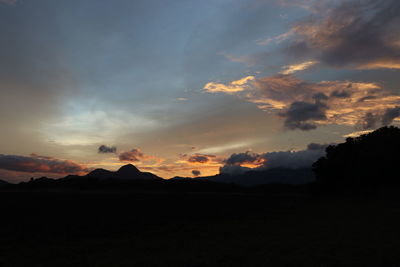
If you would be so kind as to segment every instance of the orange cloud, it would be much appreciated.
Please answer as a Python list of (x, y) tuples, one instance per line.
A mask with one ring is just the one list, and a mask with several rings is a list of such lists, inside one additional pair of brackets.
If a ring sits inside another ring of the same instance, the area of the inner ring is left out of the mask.
[(225, 85), (226, 84), (211, 82), (207, 83), (204, 87), (204, 90), (210, 93), (214, 93), (221, 92), (229, 94), (232, 94), (246, 90), (248, 85), (247, 85), (249, 81), (253, 80), (256, 77), (252, 76), (248, 76), (237, 80)]
[(90, 171), (86, 166), (69, 160), (63, 160), (57, 159), (52, 157), (42, 156), (32, 153), (30, 157), (14, 155), (4, 155), (0, 154), (0, 168), (5, 170), (21, 172), (38, 173), (44, 173), (67, 174), (81, 174)]
[(144, 154), (140, 149), (136, 148), (133, 149), (129, 151), (121, 152), (118, 156), (118, 157), (120, 161), (129, 162), (137, 162), (150, 161), (152, 160), (159, 163), (164, 161), (164, 159), (149, 155)]
[(296, 64), (285, 66), (283, 68), (284, 70), (279, 73), (283, 74), (292, 74), (299, 71), (305, 70), (318, 63), (317, 61), (307, 61), (305, 62), (304, 62)]
[(198, 153), (197, 153), (190, 155), (184, 154), (180, 155), (180, 161), (177, 162), (180, 163), (185, 163), (193, 165), (202, 164), (214, 165), (215, 164), (220, 164), (221, 160), (214, 155), (204, 154)]
[[(335, 124), (353, 126), (359, 125), (364, 120), (367, 113), (372, 113), (381, 118), (388, 110), (397, 108), (400, 104), (400, 95), (392, 93), (381, 88), (381, 86), (375, 83), (371, 83), (344, 81), (331, 81), (311, 82), (300, 79), (290, 74), (279, 74), (271, 76), (259, 78), (246, 79), (246, 77), (238, 80), (242, 90), (238, 90), (235, 94), (239, 97), (248, 101), (256, 104), (260, 109), (277, 114), (286, 119), (285, 123), (289, 128), (293, 129), (297, 128), (305, 130), (314, 129), (317, 125)], [(222, 93), (232, 94), (232, 92), (217, 91)], [(206, 92), (217, 93), (214, 91), (210, 91), (205, 88)], [(233, 81), (229, 85), (236, 84), (237, 81)], [(223, 84), (218, 86), (223, 88)]]

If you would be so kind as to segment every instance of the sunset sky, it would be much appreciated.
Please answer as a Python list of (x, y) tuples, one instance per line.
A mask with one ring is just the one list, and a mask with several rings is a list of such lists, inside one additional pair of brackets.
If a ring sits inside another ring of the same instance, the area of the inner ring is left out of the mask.
[[(218, 174), (222, 166), (230, 164), (251, 167), (263, 165), (276, 150), (291, 154), (314, 149), (308, 145), (326, 144), (342, 142), (347, 136), (389, 125), (399, 125), (400, 115), (400, 0), (390, 0), (129, 0), (0, 0), (0, 178), (9, 181), (20, 181), (39, 176), (60, 177), (70, 173), (83, 174), (94, 168), (118, 169), (123, 164), (132, 163), (143, 171), (150, 171), (162, 177), (208, 175)], [(243, 161), (229, 161), (232, 154), (248, 157)]]

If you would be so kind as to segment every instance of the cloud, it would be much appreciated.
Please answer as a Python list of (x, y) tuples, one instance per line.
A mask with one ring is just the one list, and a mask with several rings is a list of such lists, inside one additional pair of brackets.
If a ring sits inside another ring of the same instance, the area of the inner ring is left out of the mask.
[(202, 173), (198, 170), (192, 170), (192, 175), (197, 177), (198, 176), (202, 175), (200, 174)]
[(188, 162), (195, 163), (206, 163), (210, 161), (210, 160), (209, 156), (203, 155), (194, 155), (188, 158)]
[(375, 112), (367, 112), (364, 116), (360, 121), (358, 126), (360, 127), (358, 128), (364, 129), (364, 130), (377, 128), (377, 127), (390, 125), (396, 118), (400, 117), (400, 107), (394, 107), (392, 108), (388, 108), (384, 110), (379, 110)]
[(250, 151), (247, 151), (243, 153), (236, 153), (232, 154), (229, 158), (224, 161), (226, 166), (227, 165), (241, 165), (239, 166), (249, 165), (255, 167), (259, 166), (263, 164), (265, 160), (260, 154), (254, 153)]
[(221, 173), (239, 174), (251, 170), (263, 170), (275, 168), (287, 168), (291, 169), (306, 168), (310, 168), (311, 166), (317, 159), (325, 154), (325, 150), (328, 144), (322, 144), (310, 143), (306, 149), (297, 151), (283, 151), (260, 153), (253, 153), (248, 151), (243, 153), (235, 153), (225, 160), (225, 165), (219, 169)]
[(0, 169), (5, 169), (5, 170), (22, 172), (37, 173), (37, 172), (44, 173), (69, 174), (78, 174), (90, 171), (87, 167), (78, 163), (72, 161), (56, 159), (52, 157), (42, 156), (32, 153), (29, 157), (25, 156), (13, 155), (6, 155), (0, 154)]
[(286, 118), (284, 124), (287, 128), (292, 130), (296, 129), (305, 130), (309, 130), (317, 128), (315, 121), (322, 121), (326, 120), (326, 111), (327, 107), (326, 104), (316, 100), (315, 103), (311, 103), (299, 101), (293, 102), (290, 106), (287, 111), (279, 114), (281, 116)]
[[(145, 162), (158, 165), (159, 164), (165, 161), (165, 159), (156, 157), (157, 156), (148, 155), (144, 153), (138, 148), (133, 148), (132, 150), (119, 153), (118, 157), (120, 161), (125, 162), (138, 162), (142, 163)], [(143, 165), (139, 167), (143, 168)]]
[(364, 134), (367, 134), (373, 131), (374, 130), (360, 130), (362, 131), (358, 131), (347, 134), (342, 137), (346, 137), (344, 138), (352, 137), (357, 137)]
[(294, 31), (292, 30), (287, 32), (273, 37), (269, 37), (263, 40), (260, 40), (256, 42), (258, 45), (263, 46), (269, 45), (270, 43), (274, 42), (279, 44), (280, 43), (286, 40), (293, 35)]
[(362, 69), (376, 69), (381, 68), (400, 69), (400, 37), (398, 33), (400, 29), (400, 2), (396, 0), (367, 0), (363, 1), (353, 0), (345, 1), (322, 1), (312, 9), (311, 1), (294, 1), (294, 3), (307, 9), (311, 12), (310, 16), (297, 22), (286, 34), (290, 34), (290, 40), (286, 52), (299, 58), (312, 58), (329, 66)]
[(224, 165), (219, 169), (221, 174), (239, 175), (252, 170), (251, 168), (245, 167), (238, 165)]
[(203, 148), (199, 150), (198, 151), (202, 153), (223, 153), (223, 152), (235, 150), (241, 148), (248, 147), (255, 144), (254, 140), (250, 141), (242, 141), (238, 142), (226, 143), (223, 145), (212, 146)]
[(184, 154), (180, 156), (181, 158), (182, 159), (188, 163), (193, 164), (206, 164), (213, 163), (216, 158), (216, 156), (214, 155), (210, 155), (204, 154), (196, 153), (192, 155), (188, 155)]
[(256, 64), (258, 60), (253, 56), (235, 56), (230, 54), (224, 53), (218, 53), (218, 54), (223, 56), (227, 59), (232, 62), (241, 63), (242, 63), (248, 66), (252, 66)]
[(386, 110), (382, 116), (381, 121), (382, 119), (382, 125), (388, 125), (392, 123), (395, 118), (400, 117), (400, 107), (396, 107), (394, 108), (390, 108)]
[(133, 149), (130, 151), (123, 152), (119, 154), (119, 159), (120, 161), (137, 162), (141, 161), (141, 160), (144, 156), (144, 154), (138, 149)]
[(32, 153), (29, 155), (33, 158), (35, 158), (47, 160), (55, 160), (55, 159), (54, 157), (39, 155), (35, 153)]
[(117, 149), (115, 146), (113, 146), (101, 145), (98, 149), (98, 153), (116, 153)]
[(230, 82), (230, 83), (226, 85), (221, 83), (210, 82), (208, 83), (204, 86), (204, 90), (210, 93), (214, 93), (221, 92), (229, 94), (231, 94), (242, 91), (246, 90), (247, 84), (247, 83), (255, 78), (254, 76), (248, 76), (238, 80)]
[(141, 151), (140, 149), (136, 148), (133, 149), (129, 151), (121, 152), (118, 157), (120, 161), (129, 162), (138, 162), (152, 160), (160, 160), (153, 156), (147, 155), (142, 152)]
[[(375, 113), (382, 114), (386, 111), (398, 107), (400, 103), (400, 96), (385, 90), (379, 85), (375, 83), (344, 81), (328, 81), (312, 82), (300, 79), (291, 74), (279, 74), (258, 78), (246, 79), (247, 77), (229, 83), (229, 85), (237, 84), (241, 89), (236, 88), (236, 92), (219, 90), (220, 91), (209, 91), (205, 86), (204, 90), (211, 93), (222, 93), (233, 94), (247, 101), (254, 103), (261, 109), (268, 112), (273, 113), (285, 119), (284, 124), (286, 128), (291, 129), (309, 130), (314, 129), (321, 125), (336, 124), (350, 126), (356, 126), (365, 121), (365, 117), (367, 113)], [(220, 88), (225, 86), (218, 83), (216, 86)]]
[(333, 144), (321, 144), (315, 143), (311, 143), (307, 145), (307, 150), (311, 151), (318, 150), (324, 150), (330, 145), (335, 145)]
[(302, 62), (302, 63), (285, 66), (283, 68), (284, 70), (279, 73), (283, 74), (292, 74), (299, 71), (305, 70), (318, 63), (317, 61), (305, 61), (307, 62)]
[(365, 129), (372, 129), (376, 127), (377, 127), (379, 120), (379, 115), (375, 114), (371, 112), (367, 112), (364, 117), (360, 120), (359, 125), (360, 128)]
[(219, 169), (222, 165), (222, 159), (215, 155), (207, 154), (196, 153), (194, 154), (180, 154), (179, 159), (172, 164), (165, 164), (165, 169), (158, 168), (158, 170), (169, 172), (181, 173), (181, 175), (188, 175), (182, 172), (190, 171), (193, 173), (191, 174), (197, 176), (192, 172), (193, 170), (201, 172), (201, 174), (206, 175), (213, 175), (217, 173)]
[(172, 175), (176, 176), (177, 175), (188, 176), (188, 172), (192, 175), (196, 175), (192, 172), (194, 171), (200, 171), (199, 175), (214, 175), (218, 172), (220, 165), (210, 165), (202, 164), (196, 165), (196, 169), (193, 169), (193, 165), (192, 165), (185, 163), (170, 163), (172, 164), (167, 164), (148, 166), (140, 166), (140, 169), (152, 172), (169, 177)]
[[(347, 98), (351, 96), (351, 93), (345, 90), (336, 90), (332, 92), (330, 96), (332, 97), (343, 98)], [(362, 98), (364, 99), (360, 101), (362, 101), (366, 99)]]

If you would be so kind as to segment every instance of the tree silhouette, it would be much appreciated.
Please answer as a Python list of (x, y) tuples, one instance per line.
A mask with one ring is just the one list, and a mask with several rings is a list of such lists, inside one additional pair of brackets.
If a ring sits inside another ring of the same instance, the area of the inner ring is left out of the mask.
[(319, 159), (313, 164), (313, 170), (316, 175), (317, 183), (324, 189), (330, 191), (365, 192), (371, 192), (383, 185), (400, 185), (400, 180), (397, 176), (400, 159), (399, 155), (400, 151), (400, 129), (391, 125), (390, 127), (383, 127), (372, 132), (355, 138), (347, 138), (345, 143), (330, 146), (326, 148), (326, 156)]

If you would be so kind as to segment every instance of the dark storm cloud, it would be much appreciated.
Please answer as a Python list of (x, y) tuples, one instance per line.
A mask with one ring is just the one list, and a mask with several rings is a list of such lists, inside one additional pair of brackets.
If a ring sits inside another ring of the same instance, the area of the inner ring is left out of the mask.
[(248, 151), (247, 152), (241, 153), (236, 153), (232, 154), (229, 158), (224, 161), (226, 165), (234, 165), (248, 163), (253, 163), (258, 162), (262, 159), (261, 158), (259, 154)]
[(399, 45), (400, 37), (398, 33), (400, 29), (400, 1), (396, 0), (349, 0), (345, 1), (327, 1), (322, 4), (324, 8), (313, 9), (309, 9), (313, 14), (309, 17), (296, 23), (293, 27), (291, 33), (294, 35), (290, 42), (287, 52), (300, 58), (307, 58), (311, 57), (325, 64), (336, 67), (375, 68), (400, 68), (400, 47)]
[[(229, 158), (224, 161), (225, 165), (219, 169), (221, 173), (239, 174), (251, 170), (262, 170), (274, 168), (287, 168), (291, 169), (306, 168), (310, 168), (311, 166), (317, 159), (325, 154), (325, 150), (328, 144), (324, 144), (310, 143), (306, 149), (297, 151), (282, 151), (262, 153), (248, 153), (250, 152), (232, 154)], [(245, 167), (252, 163), (256, 168), (251, 168)], [(245, 166), (241, 166), (243, 163)]]
[(197, 177), (198, 176), (202, 175), (200, 174), (202, 173), (198, 170), (192, 170), (192, 175)]
[(296, 129), (305, 130), (303, 131), (311, 130), (317, 128), (317, 125), (311, 121), (318, 120), (326, 120), (326, 115), (325, 113), (327, 108), (326, 104), (323, 103), (317, 100), (313, 103), (298, 101), (292, 103), (289, 108), (286, 112), (280, 113), (280, 117), (281, 116), (285, 118), (284, 126), (292, 130)]
[(246, 167), (245, 167), (238, 165), (225, 165), (221, 167), (220, 168), (219, 170), (221, 174), (226, 174), (237, 175), (242, 174), (253, 169)]
[(98, 149), (98, 153), (116, 153), (117, 149), (115, 146), (113, 146), (101, 145)]
[(325, 148), (317, 150), (311, 150), (307, 149), (298, 151), (287, 151), (269, 152), (264, 154), (264, 158), (266, 159), (264, 166), (268, 168), (290, 168), (294, 169), (299, 168), (306, 168), (311, 167), (312, 163), (316, 161), (317, 159), (325, 154)]
[(0, 169), (3, 169), (11, 171), (26, 172), (34, 173), (37, 172), (49, 173), (68, 174), (76, 174), (86, 172), (90, 170), (83, 165), (79, 164), (72, 161), (55, 159), (55, 158), (33, 154), (32, 153), (30, 157), (14, 155), (6, 155), (0, 154)]

